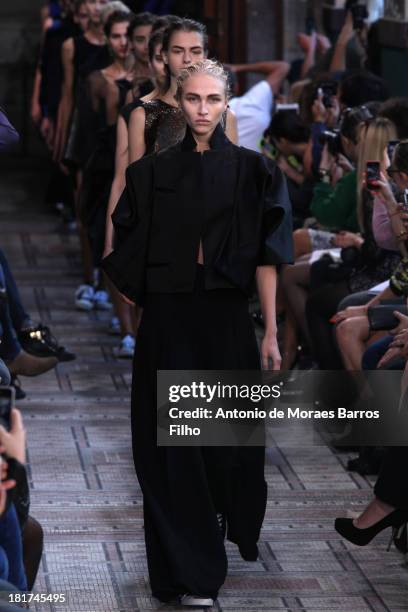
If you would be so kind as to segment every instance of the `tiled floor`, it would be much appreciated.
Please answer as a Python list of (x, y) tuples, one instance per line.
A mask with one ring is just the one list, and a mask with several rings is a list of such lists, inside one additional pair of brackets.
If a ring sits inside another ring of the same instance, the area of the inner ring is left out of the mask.
[[(42, 173), (24, 173), (1, 176), (1, 245), (9, 256), (25, 302), (33, 317), (50, 326), (61, 342), (77, 353), (78, 359), (36, 379), (23, 380), (29, 398), (20, 403), (28, 433), (30, 482), (32, 489), (32, 514), (41, 521), (45, 531), (45, 551), (36, 588), (37, 593), (65, 593), (69, 603), (59, 605), (39, 604), (30, 606), (35, 610), (81, 612), (142, 611), (173, 608), (160, 607), (150, 596), (144, 549), (141, 496), (131, 461), (129, 407), (130, 363), (115, 360), (112, 350), (118, 340), (106, 333), (109, 317), (106, 313), (79, 313), (73, 307), (73, 293), (80, 280), (77, 236), (58, 232), (58, 219), (42, 207), (40, 196), (45, 178)], [(300, 447), (268, 450), (267, 478), (269, 487), (269, 501), (260, 547), (260, 560), (253, 565), (241, 561), (233, 545), (228, 545), (229, 575), (215, 608), (226, 612), (279, 610), (312, 612), (408, 610), (408, 569), (403, 558), (395, 550), (385, 553), (386, 535), (379, 536), (371, 545), (360, 549), (341, 540), (333, 529), (334, 517), (360, 509), (370, 496), (370, 483), (360, 476), (346, 472), (343, 467), (348, 456), (335, 454), (326, 447)]]

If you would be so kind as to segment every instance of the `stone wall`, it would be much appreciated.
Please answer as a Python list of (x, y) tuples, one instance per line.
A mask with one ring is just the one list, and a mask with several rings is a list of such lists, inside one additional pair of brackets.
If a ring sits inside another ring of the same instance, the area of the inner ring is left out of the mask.
[(1, 0), (0, 5), (0, 105), (5, 108), (9, 117), (22, 136), (19, 151), (28, 154), (42, 154), (42, 148), (29, 120), (29, 106), (32, 88), (32, 83), (38, 52), (39, 30), (40, 22), (39, 15), (41, 6), (45, 4), (45, 0)]

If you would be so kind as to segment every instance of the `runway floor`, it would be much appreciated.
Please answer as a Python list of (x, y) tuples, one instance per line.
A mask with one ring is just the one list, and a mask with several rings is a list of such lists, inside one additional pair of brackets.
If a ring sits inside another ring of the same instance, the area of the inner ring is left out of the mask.
[[(131, 362), (114, 359), (113, 349), (119, 340), (107, 334), (109, 313), (76, 311), (73, 304), (74, 291), (81, 281), (77, 235), (62, 233), (59, 219), (41, 203), (45, 178), (42, 172), (26, 171), (3, 173), (0, 181), (1, 203), (1, 245), (9, 257), (25, 303), (33, 318), (49, 325), (59, 341), (78, 354), (77, 361), (59, 365), (56, 370), (35, 379), (22, 379), (28, 398), (19, 403), (28, 433), (28, 466), (32, 497), (31, 514), (42, 523), (45, 533), (45, 550), (35, 591), (39, 593), (65, 593), (68, 603), (59, 605), (35, 604), (30, 609), (45, 612), (131, 612), (173, 608), (162, 606), (150, 597), (143, 538), (142, 499), (133, 468), (130, 446), (129, 398), (131, 378)], [(371, 482), (344, 469), (348, 456), (334, 453), (327, 447), (302, 446), (300, 442), (296, 448), (279, 448), (268, 452), (267, 478), (269, 487), (269, 501), (260, 546), (260, 559), (254, 564), (242, 562), (234, 545), (228, 545), (229, 575), (214, 609), (226, 612), (294, 611), (321, 612), (335, 611), (380, 612), (408, 609), (408, 566), (404, 566), (404, 558), (394, 549), (386, 553), (387, 534), (383, 534), (367, 547), (359, 548), (340, 540), (333, 528), (334, 518), (351, 510), (357, 513), (370, 497)]]

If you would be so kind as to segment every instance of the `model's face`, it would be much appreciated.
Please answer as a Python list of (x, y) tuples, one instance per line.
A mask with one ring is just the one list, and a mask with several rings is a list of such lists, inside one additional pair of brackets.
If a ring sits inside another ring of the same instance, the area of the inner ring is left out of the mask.
[(74, 21), (78, 24), (82, 31), (86, 31), (88, 29), (89, 21), (89, 14), (86, 1), (79, 6), (77, 11), (74, 17)]
[(163, 45), (159, 44), (155, 47), (152, 60), (150, 62), (151, 70), (154, 77), (159, 87), (165, 86), (166, 79), (166, 75), (165, 66), (163, 58), (161, 51)]
[(103, 8), (108, 4), (108, 0), (87, 0), (86, 4), (89, 16), (89, 21), (94, 25), (101, 25), (101, 13)]
[(224, 82), (219, 79), (211, 75), (203, 74), (190, 76), (183, 84), (181, 93), (180, 104), (185, 116), (187, 124), (189, 125), (193, 133), (201, 137), (210, 137), (213, 132), (220, 121), (223, 114), (227, 108), (227, 102)]
[(127, 32), (128, 30), (129, 22), (125, 21), (127, 22), (117, 23), (113, 25), (108, 38), (108, 44), (114, 57), (121, 60), (125, 59), (129, 53), (129, 41)]
[(169, 48), (167, 52), (163, 52), (164, 61), (169, 67), (170, 72), (173, 77), (177, 77), (182, 69), (201, 60), (205, 59), (206, 55), (203, 44), (203, 38), (201, 34), (197, 32), (189, 32), (177, 31), (173, 33), (169, 42)]
[(149, 59), (148, 56), (148, 46), (149, 40), (152, 30), (152, 25), (143, 25), (136, 28), (133, 33), (131, 42), (134, 55), (136, 60), (147, 64)]

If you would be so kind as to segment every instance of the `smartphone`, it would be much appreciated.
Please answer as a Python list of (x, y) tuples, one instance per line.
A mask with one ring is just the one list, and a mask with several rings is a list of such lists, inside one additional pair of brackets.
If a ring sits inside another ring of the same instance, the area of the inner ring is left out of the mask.
[(403, 210), (404, 212), (408, 212), (408, 189), (405, 189), (403, 192), (402, 197), (403, 195)]
[(380, 162), (376, 161), (368, 161), (366, 165), (366, 183), (367, 189), (372, 190), (376, 190), (376, 185), (372, 184), (382, 179), (381, 178), (380, 171)]
[(332, 81), (326, 81), (322, 82), (317, 90), (316, 95), (322, 95), (322, 102), (325, 107), (328, 108), (332, 107), (332, 99), (337, 93), (337, 86), (336, 82)]
[(401, 141), (397, 140), (392, 140), (388, 142), (387, 147), (387, 152), (390, 162), (391, 162), (393, 157), (394, 151), (396, 147), (399, 143)]
[(0, 423), (6, 430), (10, 430), (10, 420), (11, 410), (15, 404), (15, 391), (14, 387), (1, 386), (0, 389)]

